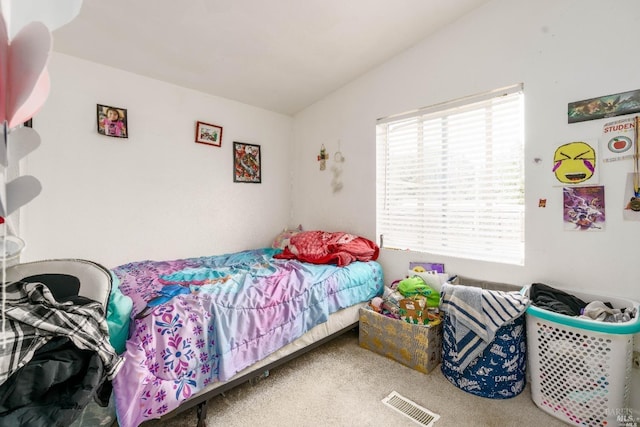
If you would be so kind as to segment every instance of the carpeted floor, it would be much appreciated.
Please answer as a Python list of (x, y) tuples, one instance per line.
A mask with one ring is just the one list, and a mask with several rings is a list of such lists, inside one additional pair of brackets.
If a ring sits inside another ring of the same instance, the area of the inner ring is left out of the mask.
[[(245, 384), (209, 401), (206, 422), (207, 427), (222, 426), (234, 427), (259, 426), (289, 426), (293, 427), (320, 426), (417, 426), (414, 422), (381, 403), (382, 399), (395, 390), (403, 396), (441, 416), (434, 427), (463, 427), (467, 426), (490, 427), (567, 426), (560, 421), (537, 408), (531, 399), (529, 386), (519, 395), (511, 399), (495, 400), (475, 396), (458, 389), (446, 380), (438, 367), (429, 374), (422, 374), (390, 359), (359, 347), (357, 332), (352, 331), (317, 349), (270, 372), (269, 376), (253, 384)], [(160, 424), (167, 427), (196, 427), (196, 409), (190, 409)]]

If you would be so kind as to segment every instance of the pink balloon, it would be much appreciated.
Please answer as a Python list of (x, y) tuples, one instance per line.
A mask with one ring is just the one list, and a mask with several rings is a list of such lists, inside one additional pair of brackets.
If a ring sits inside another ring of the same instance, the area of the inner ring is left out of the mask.
[(6, 24), (3, 16), (0, 13), (0, 124), (7, 120), (6, 82), (8, 71), (8, 59), (9, 41)]
[(35, 86), (25, 100), (9, 118), (9, 127), (13, 128), (23, 123), (31, 118), (41, 109), (45, 102), (50, 91), (50, 78), (47, 70), (45, 69), (38, 80)]
[(6, 76), (2, 81), (3, 85), (0, 89), (0, 101), (3, 93), (6, 104), (6, 118), (11, 129), (32, 117), (43, 105), (49, 93), (50, 83), (46, 68), (52, 48), (52, 37), (48, 28), (42, 22), (31, 22), (21, 30), (8, 46), (0, 47), (8, 49), (6, 66), (7, 70)]

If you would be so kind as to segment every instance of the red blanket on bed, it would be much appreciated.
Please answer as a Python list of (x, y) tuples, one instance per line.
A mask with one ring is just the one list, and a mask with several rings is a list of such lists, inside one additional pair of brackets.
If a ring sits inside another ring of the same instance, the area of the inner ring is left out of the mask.
[(373, 242), (365, 238), (341, 232), (306, 231), (298, 233), (290, 238), (290, 243), (285, 248), (283, 252), (274, 256), (275, 258), (286, 259), (296, 259), (307, 262), (317, 264), (336, 264), (339, 266), (344, 266), (349, 264), (354, 261), (365, 261), (376, 260), (379, 254), (379, 247)]

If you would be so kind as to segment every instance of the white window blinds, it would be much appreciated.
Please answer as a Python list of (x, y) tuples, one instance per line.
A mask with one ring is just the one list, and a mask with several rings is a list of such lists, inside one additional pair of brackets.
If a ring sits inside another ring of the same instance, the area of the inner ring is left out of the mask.
[(450, 256), (520, 265), (524, 264), (524, 120), (522, 84), (397, 116), (379, 120), (377, 127), (377, 232), (381, 237), (381, 246)]

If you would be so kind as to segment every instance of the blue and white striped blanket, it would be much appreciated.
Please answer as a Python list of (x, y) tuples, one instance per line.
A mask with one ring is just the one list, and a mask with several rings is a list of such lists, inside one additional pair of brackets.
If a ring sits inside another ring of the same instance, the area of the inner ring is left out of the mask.
[(484, 350), (493, 340), (498, 329), (504, 325), (522, 315), (525, 311), (529, 303), (528, 297), (518, 292), (508, 292), (482, 289), (477, 287), (444, 283), (441, 289), (441, 301), (440, 308), (448, 314), (454, 328), (458, 359), (458, 366), (461, 372), (476, 358), (481, 355)]

